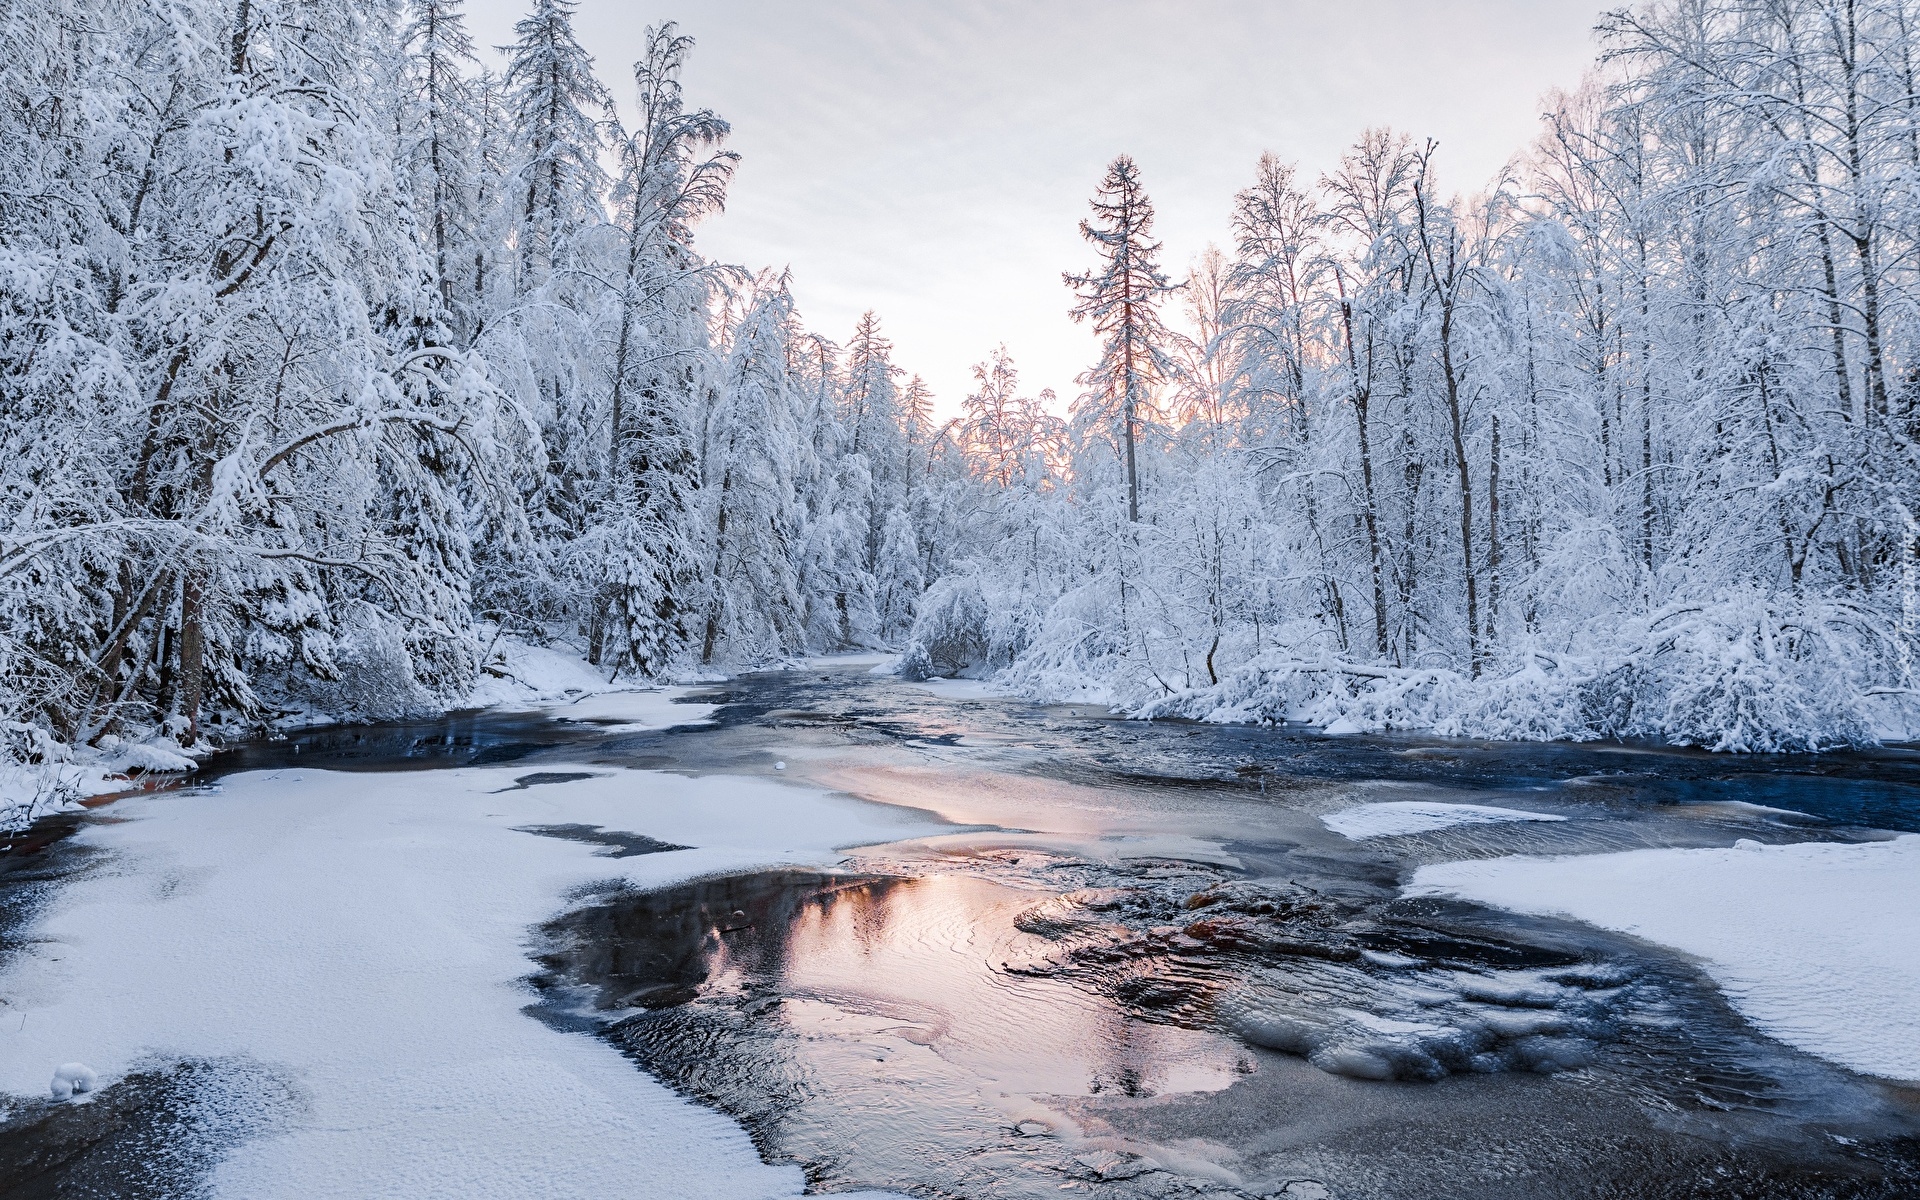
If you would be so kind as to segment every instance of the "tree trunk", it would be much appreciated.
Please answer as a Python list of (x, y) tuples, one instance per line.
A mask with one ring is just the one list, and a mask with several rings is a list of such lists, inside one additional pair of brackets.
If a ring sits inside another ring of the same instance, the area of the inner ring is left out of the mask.
[(1341, 307), (1353, 385), (1352, 402), (1355, 414), (1363, 484), (1363, 522), (1367, 538), (1372, 594), (1376, 653), (1383, 661), (1389, 653), (1386, 603), (1369, 428), (1370, 389), (1361, 386), (1352, 327), (1351, 305), (1343, 299)]
[(1498, 635), (1501, 586), (1500, 489), (1501, 448), (1499, 415), (1496, 411), (1491, 417), (1491, 440), (1488, 482), (1488, 506), (1489, 540), (1487, 567), (1489, 581), (1487, 631), (1490, 644)]
[(178, 713), (187, 720), (186, 742), (198, 741), (200, 717), (205, 698), (204, 575), (191, 569), (184, 577), (181, 598), (181, 620), (178, 647)]

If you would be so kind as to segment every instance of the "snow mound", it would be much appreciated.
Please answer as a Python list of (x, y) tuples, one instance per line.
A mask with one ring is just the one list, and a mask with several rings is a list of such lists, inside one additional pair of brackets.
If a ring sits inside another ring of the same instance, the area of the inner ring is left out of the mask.
[(469, 707), (521, 707), (562, 698), (609, 691), (614, 687), (601, 672), (581, 658), (554, 648), (531, 645), (517, 638), (503, 635), (495, 640), (482, 667), (483, 676), (465, 703)]
[(49, 1090), (52, 1097), (57, 1100), (67, 1100), (78, 1094), (91, 1092), (97, 1084), (97, 1073), (84, 1063), (70, 1062), (57, 1067), (53, 1074)]
[(1419, 801), (1396, 801), (1360, 805), (1322, 816), (1320, 821), (1333, 831), (1355, 840), (1377, 837), (1429, 832), (1454, 826), (1522, 821), (1565, 821), (1566, 817), (1523, 810), (1477, 805)]
[(109, 735), (100, 739), (98, 747), (105, 769), (122, 774), (133, 771), (168, 773), (183, 773), (195, 771), (198, 765), (196, 758), (171, 737), (162, 737), (143, 742), (134, 743)]
[(1568, 917), (1646, 939), (1698, 957), (1740, 1012), (1771, 1037), (1861, 1073), (1902, 1081), (1920, 1081), (1920, 846), (1920, 834), (1882, 842), (1743, 845), (1725, 849), (1654, 849), (1576, 857), (1513, 857), (1425, 866), (1418, 870), (1406, 894), (1454, 896), (1523, 913)]

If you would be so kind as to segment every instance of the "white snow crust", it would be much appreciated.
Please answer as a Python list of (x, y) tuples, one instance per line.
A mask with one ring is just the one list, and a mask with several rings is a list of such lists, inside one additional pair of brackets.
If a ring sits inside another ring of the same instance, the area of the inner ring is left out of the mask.
[[(139, 1066), (186, 1057), (244, 1059), (290, 1076), (299, 1109), (281, 1130), (238, 1145), (213, 1173), (211, 1195), (250, 1200), (395, 1197), (488, 1200), (800, 1196), (805, 1181), (797, 1168), (765, 1166), (733, 1121), (677, 1097), (596, 1038), (557, 1031), (526, 1014), (529, 929), (565, 908), (565, 896), (591, 882), (616, 879), (648, 887), (710, 872), (781, 863), (831, 864), (835, 847), (934, 832), (890, 810), (772, 781), (608, 771), (578, 782), (513, 788), (513, 767), (388, 774), (288, 770), (233, 776), (214, 791), (155, 794), (118, 804), (119, 823), (91, 826), (75, 836), (111, 854), (109, 866), (68, 883), (28, 932), (26, 945), (0, 973), (0, 1092), (45, 1096), (52, 1070), (77, 1058), (99, 1069), (102, 1088)], [(591, 845), (515, 831), (514, 826), (569, 823), (637, 832), (699, 849), (618, 859), (597, 857)], [(241, 1090), (227, 1103), (255, 1103)]]
[(1513, 857), (1422, 866), (1407, 890), (1411, 895), (1451, 895), (1519, 912), (1570, 917), (1698, 956), (1738, 1010), (1769, 1036), (1859, 1072), (1905, 1082), (1920, 1082), (1920, 834), (1881, 842), (1850, 844), (1822, 842), (1767, 846), (1749, 840), (1729, 849), (1654, 849), (1576, 857)]
[(692, 690), (684, 686), (649, 690), (608, 692), (582, 698), (562, 705), (547, 706), (544, 710), (553, 716), (568, 720), (590, 722), (605, 726), (611, 731), (666, 728), (707, 723), (719, 706), (714, 704), (687, 704), (676, 702)]
[(1331, 830), (1349, 838), (1358, 839), (1428, 832), (1459, 825), (1525, 821), (1565, 821), (1563, 816), (1522, 810), (1478, 805), (1421, 801), (1394, 801), (1359, 805), (1321, 816), (1321, 821)]

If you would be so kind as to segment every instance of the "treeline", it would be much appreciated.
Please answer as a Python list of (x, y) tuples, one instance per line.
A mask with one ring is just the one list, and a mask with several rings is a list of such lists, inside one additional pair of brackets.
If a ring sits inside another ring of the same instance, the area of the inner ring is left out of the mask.
[[(1017, 478), (993, 464), (1026, 432), (980, 434), (973, 462), (992, 503), (965, 530), (974, 565), (935, 587), (909, 655), (911, 670), (993, 669), (1036, 696), (1104, 695), (1138, 713), (1241, 719), (1299, 717), (1346, 729), (1419, 727), (1500, 737), (1655, 737), (1728, 749), (1806, 748), (1920, 734), (1914, 672), (1920, 488), (1919, 7), (1905, 0), (1685, 0), (1606, 16), (1597, 73), (1578, 93), (1550, 97), (1538, 142), (1473, 199), (1442, 196), (1433, 145), (1373, 130), (1317, 181), (1269, 156), (1233, 202), (1231, 249), (1202, 256), (1182, 286), (1161, 273), (1139, 169), (1117, 159), (1085, 228), (1101, 268), (1067, 280), (1106, 340), (1068, 427), (1052, 431)], [(970, 411), (990, 429), (1007, 406), (988, 389)], [(1171, 333), (1156, 314), (1181, 308), (1191, 336)]]
[(451, 0), (0, 0), (0, 703), (15, 754), (39, 755), (164, 728), (185, 739), (302, 710), (377, 717), (461, 703), (501, 634), (568, 640), (610, 677), (651, 678), (841, 648), (900, 647), (906, 674), (989, 673), (1039, 698), (1106, 698), (1134, 712), (1525, 737), (1649, 736), (1732, 749), (1803, 748), (1915, 735), (1920, 473), (1918, 6), (1910, 0), (1688, 0), (1606, 17), (1593, 80), (1550, 101), (1538, 143), (1473, 199), (1441, 194), (1434, 146), (1375, 130), (1316, 181), (1267, 156), (1232, 203), (1233, 243), (1168, 276), (1139, 167), (1116, 159), (1085, 223), (1089, 257), (1061, 295), (1103, 344), (1064, 420), (999, 351), (980, 365), (962, 417), (942, 424), (870, 315), (841, 346), (804, 327), (784, 279), (706, 260), (693, 230), (723, 205), (734, 164), (723, 119), (684, 100), (678, 78), (691, 44), (670, 26), (651, 31), (624, 122), (573, 33), (566, 0), (536, 0), (498, 76), (480, 67)]
[(634, 121), (625, 124), (573, 32), (567, 0), (540, 0), (517, 26), (503, 75), (481, 69), (453, 0), (0, 0), (0, 704), (18, 752), (37, 754), (164, 727), (184, 740), (297, 710), (374, 717), (455, 705), (471, 691), (496, 632), (570, 637), (611, 679), (766, 661), (797, 652), (898, 641), (911, 622), (926, 563), (919, 528), (930, 438), (927, 389), (902, 375), (872, 317), (841, 347), (803, 330), (784, 279), (708, 262), (692, 246), (695, 223), (722, 208), (734, 164), (724, 119), (684, 102), (678, 77), (691, 41), (664, 25), (632, 71)]

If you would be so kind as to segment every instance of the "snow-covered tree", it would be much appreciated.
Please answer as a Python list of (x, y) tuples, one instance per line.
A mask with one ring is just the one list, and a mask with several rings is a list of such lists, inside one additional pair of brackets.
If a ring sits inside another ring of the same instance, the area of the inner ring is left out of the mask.
[(1173, 338), (1158, 315), (1159, 305), (1173, 288), (1154, 260), (1161, 246), (1152, 239), (1154, 209), (1142, 187), (1137, 166), (1128, 155), (1113, 159), (1091, 203), (1094, 218), (1080, 222), (1081, 235), (1093, 245), (1102, 263), (1098, 270), (1064, 276), (1067, 285), (1076, 289), (1077, 302), (1070, 311), (1075, 321), (1088, 322), (1102, 339), (1101, 359), (1077, 381), (1086, 388), (1076, 408), (1083, 419), (1110, 427), (1124, 466), (1128, 521), (1139, 520), (1138, 446), (1143, 425), (1155, 420), (1155, 391), (1174, 371), (1168, 348)]

